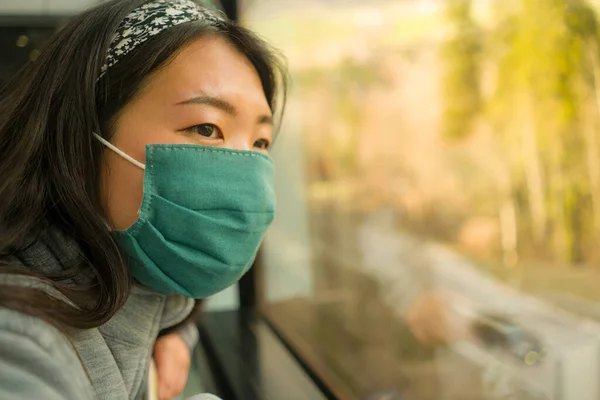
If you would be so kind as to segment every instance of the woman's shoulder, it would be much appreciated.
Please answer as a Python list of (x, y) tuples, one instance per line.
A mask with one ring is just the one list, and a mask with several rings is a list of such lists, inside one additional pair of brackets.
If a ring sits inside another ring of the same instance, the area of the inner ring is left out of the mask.
[(0, 308), (0, 398), (43, 398), (51, 400), (58, 399), (73, 399), (84, 400), (93, 398), (92, 387), (74, 349), (66, 335), (52, 325), (39, 318), (6, 308)]
[(63, 357), (67, 356), (69, 352), (75, 352), (66, 336), (54, 326), (40, 318), (29, 315), (19, 311), (0, 307), (0, 339), (5, 335), (14, 335), (20, 338), (33, 342), (42, 350), (54, 353), (58, 356)]

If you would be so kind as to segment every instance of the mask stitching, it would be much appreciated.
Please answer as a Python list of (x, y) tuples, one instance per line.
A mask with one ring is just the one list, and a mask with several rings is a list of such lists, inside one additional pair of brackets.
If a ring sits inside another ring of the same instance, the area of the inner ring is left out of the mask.
[(156, 145), (148, 145), (151, 149), (156, 150), (162, 149), (169, 150), (191, 150), (201, 152), (206, 152), (219, 153), (227, 155), (243, 156), (250, 157), (257, 157), (262, 158), (266, 160), (271, 161), (270, 157), (264, 154), (253, 152), (242, 152), (230, 150), (215, 148), (201, 148), (195, 147), (196, 145), (166, 145), (154, 146)]
[[(146, 223), (146, 218), (145, 218), (148, 213), (153, 200), (153, 196), (149, 196), (149, 199), (147, 204), (143, 211), (140, 213), (140, 217), (135, 226), (131, 231), (131, 235), (135, 235), (139, 230), (142, 224), (142, 221)], [(150, 173), (149, 175), (151, 184), (154, 180), (154, 160), (153, 153), (155, 149), (151, 145), (150, 150)], [(147, 196), (144, 190), (144, 198)], [(141, 217), (143, 213), (144, 217)]]

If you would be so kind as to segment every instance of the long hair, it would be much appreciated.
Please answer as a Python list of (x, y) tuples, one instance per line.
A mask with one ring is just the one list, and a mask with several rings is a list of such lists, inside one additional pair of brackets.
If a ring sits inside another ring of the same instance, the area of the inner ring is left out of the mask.
[[(91, 133), (98, 132), (110, 141), (114, 124), (120, 112), (135, 96), (151, 73), (167, 63), (189, 42), (203, 35), (218, 35), (225, 38), (252, 62), (261, 80), (265, 95), (273, 111), (283, 110), (286, 88), (286, 68), (278, 54), (252, 32), (230, 21), (216, 26), (200, 21), (182, 24), (160, 33), (126, 56), (98, 81), (100, 70), (112, 39), (120, 23), (129, 13), (148, 0), (114, 0), (96, 7), (75, 18), (57, 33), (44, 48), (37, 60), (24, 67), (20, 72), (0, 93), (0, 254), (17, 254), (53, 229), (57, 229), (78, 244), (82, 255), (74, 265), (69, 265), (59, 274), (42, 274), (39, 269), (15, 268), (9, 265), (0, 265), (0, 274), (34, 275), (70, 301), (59, 300), (45, 290), (20, 286), (0, 286), (0, 305), (41, 317), (61, 327), (89, 328), (98, 326), (109, 320), (124, 304), (130, 292), (131, 280), (126, 261), (106, 225), (100, 194), (99, 174), (103, 149)], [(92, 277), (91, 283), (78, 283), (77, 275), (84, 272)]]

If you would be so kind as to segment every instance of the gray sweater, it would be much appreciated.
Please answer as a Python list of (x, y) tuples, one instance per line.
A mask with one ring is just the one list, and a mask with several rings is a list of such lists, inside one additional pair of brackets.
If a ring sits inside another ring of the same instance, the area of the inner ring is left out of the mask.
[[(153, 345), (160, 331), (182, 322), (192, 310), (193, 300), (174, 295), (170, 296), (160, 294), (135, 285), (131, 295), (122, 309), (107, 323), (97, 328), (72, 331), (68, 337), (49, 324), (39, 319), (12, 310), (0, 308), (0, 400), (21, 399), (72, 400), (104, 399), (108, 400), (145, 399), (149, 365)], [(80, 256), (77, 246), (57, 232), (52, 232), (25, 251), (14, 256), (0, 258), (0, 262), (37, 269), (44, 272), (56, 271), (64, 265), (66, 261)], [(19, 285), (45, 287), (40, 283), (30, 278), (17, 277), (13, 275), (0, 275), (0, 282), (13, 285), (16, 291)], [(197, 331), (193, 325), (182, 328), (181, 335), (191, 348), (197, 342)], [(47, 292), (59, 296), (48, 287)], [(215, 398), (207, 394), (205, 399)]]

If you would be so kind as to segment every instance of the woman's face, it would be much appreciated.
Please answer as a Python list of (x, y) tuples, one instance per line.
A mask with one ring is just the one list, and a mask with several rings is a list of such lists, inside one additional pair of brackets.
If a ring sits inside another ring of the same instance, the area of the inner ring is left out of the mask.
[[(234, 149), (267, 152), (272, 138), (272, 114), (257, 73), (249, 60), (224, 39), (216, 36), (198, 39), (181, 51), (172, 61), (149, 78), (148, 82), (140, 92), (122, 111), (116, 123), (111, 143), (138, 161), (145, 163), (145, 144), (193, 144), (215, 146)], [(136, 221), (143, 196), (143, 183), (144, 171), (111, 151), (105, 150), (103, 157), (102, 184), (101, 191), (103, 203), (108, 214), (109, 223), (113, 229), (126, 229)]]

